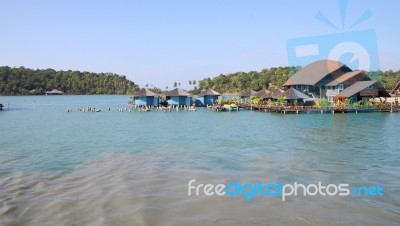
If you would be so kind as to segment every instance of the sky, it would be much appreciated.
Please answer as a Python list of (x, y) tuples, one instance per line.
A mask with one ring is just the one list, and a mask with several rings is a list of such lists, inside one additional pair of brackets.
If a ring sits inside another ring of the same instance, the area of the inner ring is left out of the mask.
[[(158, 0), (115, 0), (111, 1), (93, 0), (1, 0), (0, 5), (0, 66), (23, 67), (37, 69), (75, 70), (97, 72), (110, 72), (124, 75), (142, 87), (148, 84), (164, 89), (168, 86), (172, 87), (174, 82), (180, 82), (183, 88), (190, 88), (188, 81), (241, 71), (259, 71), (265, 68), (293, 65), (293, 56), (287, 53), (294, 50), (286, 46), (288, 41), (301, 39), (316, 42), (321, 49), (316, 54), (317, 58), (326, 59), (329, 54), (324, 52), (322, 48), (331, 48), (339, 41), (334, 34), (343, 34), (347, 42), (368, 43), (375, 47), (365, 47), (371, 55), (376, 55), (381, 70), (400, 70), (399, 17), (400, 2), (395, 0), (378, 1), (374, 0), (328, 0), (324, 1), (312, 0), (279, 0), (274, 1), (260, 0)], [(366, 37), (359, 33), (350, 33), (361, 30), (372, 30), (375, 35)], [(368, 17), (355, 26), (350, 27), (369, 9)], [(316, 18), (317, 13), (327, 19), (323, 22)]]

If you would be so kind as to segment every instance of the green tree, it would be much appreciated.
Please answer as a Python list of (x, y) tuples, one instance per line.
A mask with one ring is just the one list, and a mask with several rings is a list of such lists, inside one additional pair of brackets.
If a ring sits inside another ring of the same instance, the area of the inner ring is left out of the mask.
[(134, 92), (138, 87), (134, 82), (127, 80), (125, 76), (109, 73), (97, 73), (74, 71), (56, 71), (52, 69), (41, 69), (34, 70), (22, 67), (16, 68), (4, 67), (0, 67), (0, 94), (5, 95), (35, 95), (42, 94), (46, 91), (54, 89), (58, 89), (68, 94), (125, 94)]

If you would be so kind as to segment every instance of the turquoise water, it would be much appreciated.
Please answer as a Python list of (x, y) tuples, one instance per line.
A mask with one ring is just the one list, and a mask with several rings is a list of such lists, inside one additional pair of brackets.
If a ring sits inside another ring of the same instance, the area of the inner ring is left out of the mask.
[[(128, 96), (24, 96), (20, 97), (0, 97), (0, 103), (6, 106), (0, 116), (0, 224), (31, 225), (60, 225), (83, 224), (106, 225), (254, 225), (262, 224), (295, 225), (377, 224), (391, 225), (400, 223), (400, 160), (399, 148), (400, 114), (392, 113), (285, 115), (253, 111), (227, 112), (212, 112), (202, 108), (196, 112), (176, 111), (166, 112), (118, 112), (117, 108), (127, 108)], [(257, 197), (249, 203), (240, 198), (212, 197), (187, 197), (187, 184), (190, 179), (197, 179), (198, 183), (226, 183), (238, 181), (245, 183), (263, 182), (272, 183), (279, 181), (286, 183), (347, 183), (353, 186), (383, 186), (384, 197), (292, 197), (286, 203), (277, 198)], [(78, 112), (77, 107), (99, 107), (103, 112)], [(65, 110), (70, 107), (74, 110), (71, 114)], [(304, 128), (306, 124), (317, 128)]]

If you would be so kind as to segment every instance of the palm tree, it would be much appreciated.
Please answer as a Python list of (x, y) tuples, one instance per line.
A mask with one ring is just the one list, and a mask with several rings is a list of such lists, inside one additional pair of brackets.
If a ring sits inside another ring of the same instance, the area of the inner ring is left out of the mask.
[(174, 82), (173, 87), (176, 88), (177, 86), (177, 82)]
[(190, 79), (189, 81), (189, 85), (192, 85), (192, 81)]

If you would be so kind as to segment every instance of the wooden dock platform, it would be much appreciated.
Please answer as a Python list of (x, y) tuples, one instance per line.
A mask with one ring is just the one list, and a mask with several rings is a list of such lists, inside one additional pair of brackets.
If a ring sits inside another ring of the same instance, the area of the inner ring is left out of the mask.
[(400, 112), (399, 108), (385, 109), (379, 109), (375, 107), (354, 108), (348, 107), (350, 108), (327, 107), (303, 106), (281, 106), (261, 105), (241, 104), (238, 106), (247, 110), (255, 110), (267, 112), (272, 112), (284, 114), (324, 114), (347, 113), (356, 113), (379, 112)]

